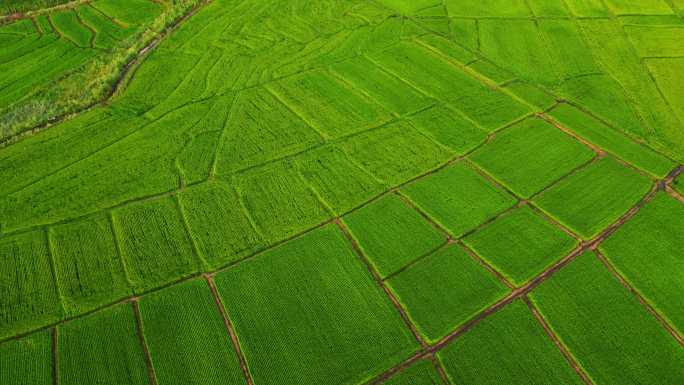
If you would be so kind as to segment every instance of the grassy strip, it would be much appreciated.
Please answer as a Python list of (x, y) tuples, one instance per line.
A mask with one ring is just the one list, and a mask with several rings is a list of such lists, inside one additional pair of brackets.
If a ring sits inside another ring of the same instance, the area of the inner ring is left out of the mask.
[(0, 143), (14, 142), (19, 138), (18, 134), (31, 130), (36, 131), (64, 118), (87, 109), (110, 97), (115, 93), (129, 69), (133, 67), (139, 58), (147, 53), (169, 31), (194, 9), (207, 0), (177, 0), (164, 7), (162, 13), (148, 25), (120, 43), (109, 52), (102, 54), (68, 75), (37, 90), (30, 96), (0, 112)]

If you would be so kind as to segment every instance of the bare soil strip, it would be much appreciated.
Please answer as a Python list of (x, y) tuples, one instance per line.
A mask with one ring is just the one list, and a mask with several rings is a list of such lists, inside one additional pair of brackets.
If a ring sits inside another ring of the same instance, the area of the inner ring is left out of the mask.
[(547, 334), (558, 348), (568, 362), (582, 379), (585, 384), (590, 385), (594, 385), (594, 384), (590, 377), (585, 372), (565, 345), (564, 345), (553, 331), (536, 307), (527, 296), (523, 296), (522, 299), (526, 304), (537, 320), (544, 329)]
[(205, 275), (205, 278), (210, 289), (218, 309), (223, 319), (227, 331), (230, 337), (241, 367), (245, 379), (248, 385), (253, 385), (253, 380), (250, 373), (236, 333), (235, 333), (233, 325), (228, 316), (215, 284), (212, 275)]
[(138, 302), (138, 298), (134, 298), (134, 299), (130, 301), (133, 309), (136, 325), (136, 327), (139, 339), (144, 352), (149, 381), (150, 385), (157, 385), (156, 375), (155, 370), (152, 363), (149, 349), (145, 339), (142, 327), (142, 321)]

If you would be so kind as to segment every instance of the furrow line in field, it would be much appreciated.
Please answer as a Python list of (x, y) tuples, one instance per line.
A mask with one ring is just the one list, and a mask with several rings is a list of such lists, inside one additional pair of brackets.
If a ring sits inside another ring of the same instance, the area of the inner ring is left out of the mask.
[(138, 335), (139, 341), (143, 350), (145, 358), (145, 362), (149, 380), (150, 385), (157, 385), (156, 374), (151, 358), (151, 355), (144, 334), (142, 323), (142, 319), (137, 298), (133, 298), (130, 302), (133, 310), (136, 326), (136, 330)]
[(568, 363), (577, 373), (586, 385), (594, 385), (594, 383), (572, 354), (555, 333), (543, 317), (537, 308), (532, 302), (526, 294), (522, 298), (534, 316), (535, 318), (545, 331), (548, 336), (561, 352)]
[(684, 347), (684, 338), (658, 311), (654, 306), (650, 304), (646, 298), (636, 289), (626, 279), (607, 258), (598, 249), (594, 251), (597, 257), (603, 264), (625, 288), (633, 294), (638, 300), (657, 320), (678, 343)]
[(398, 299), (385, 283), (364, 252), (363, 252), (347, 227), (339, 218), (334, 221), (350, 243), (356, 254), (361, 259), (371, 275), (376, 282), (385, 293), (392, 303), (395, 308), (399, 313), (402, 319), (422, 348), (426, 348), (428, 345), (426, 341), (422, 338), (416, 326), (410, 319), (408, 315)]
[(206, 275), (204, 276), (209, 287), (219, 312), (221, 314), (226, 330), (229, 335), (240, 364), (244, 377), (248, 385), (253, 385), (253, 380), (250, 373), (246, 360), (242, 351), (240, 343), (231, 321), (227, 314), (222, 300), (219, 294), (212, 275)]

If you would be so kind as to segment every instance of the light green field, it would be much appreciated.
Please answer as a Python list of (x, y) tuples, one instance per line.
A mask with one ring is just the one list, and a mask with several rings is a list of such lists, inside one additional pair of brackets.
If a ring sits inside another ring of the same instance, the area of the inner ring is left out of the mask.
[(219, 384), (240, 385), (499, 385), (504, 384), (681, 385), (684, 374), (684, 172), (684, 2), (680, 0), (92, 0), (50, 8), (57, 0), (0, 2), (0, 385), (66, 384), (133, 385)]

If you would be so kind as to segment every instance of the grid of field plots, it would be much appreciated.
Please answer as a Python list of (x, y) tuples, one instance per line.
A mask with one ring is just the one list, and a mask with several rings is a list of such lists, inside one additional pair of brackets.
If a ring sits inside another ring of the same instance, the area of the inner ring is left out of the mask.
[[(684, 2), (680, 0), (212, 0), (174, 31), (140, 64), (118, 96), (100, 106), (0, 149), (0, 384), (115, 384), (119, 385), (296, 384), (625, 384), (680, 385), (684, 383), (684, 175)], [(38, 82), (46, 82), (127, 34), (126, 26), (140, 24), (158, 12), (153, 3), (122, 9), (115, 0), (96, 0), (69, 10), (0, 26), (0, 108), (14, 102)]]

